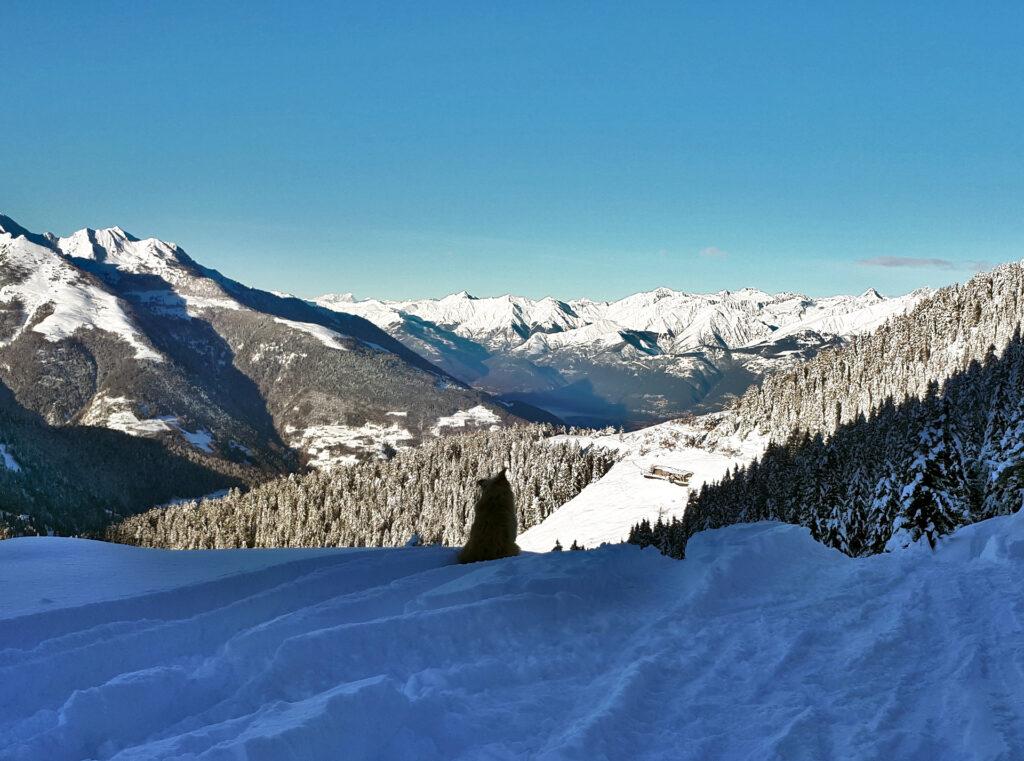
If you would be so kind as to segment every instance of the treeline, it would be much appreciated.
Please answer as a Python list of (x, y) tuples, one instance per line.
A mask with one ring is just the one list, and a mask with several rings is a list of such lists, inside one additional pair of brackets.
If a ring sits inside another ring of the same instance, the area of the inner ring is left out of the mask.
[(604, 475), (614, 462), (614, 454), (605, 450), (580, 447), (577, 443), (551, 441), (556, 429), (546, 425), (529, 425), (500, 430), (443, 437), (399, 453), (389, 460), (374, 460), (304, 475), (293, 475), (258, 486), (245, 493), (234, 490), (222, 499), (185, 503), (174, 507), (151, 510), (110, 527), (106, 536), (113, 541), (146, 546), (185, 549), (255, 547), (398, 546), (407, 543), (415, 534), (422, 543), (461, 544), (471, 524), (477, 481), (507, 466), (517, 504), (520, 531), (538, 523), (593, 481)]
[[(870, 555), (925, 540), (933, 547), (941, 536), (964, 524), (1019, 510), (1024, 502), (1024, 346), (1017, 331), (999, 357), (992, 345), (981, 362), (974, 361), (940, 387), (935, 381), (927, 384), (922, 399), (912, 398), (898, 404), (886, 399), (868, 420), (862, 415), (838, 427), (830, 437), (798, 430), (783, 443), (771, 443), (761, 459), (731, 473), (719, 484), (703, 486), (680, 521), (634, 526), (629, 542), (655, 546), (673, 557), (683, 557), (687, 540), (698, 531), (743, 522), (775, 520), (807, 526), (817, 539), (852, 556)], [(948, 337), (964, 333), (955, 330), (936, 342), (931, 351), (947, 354)]]

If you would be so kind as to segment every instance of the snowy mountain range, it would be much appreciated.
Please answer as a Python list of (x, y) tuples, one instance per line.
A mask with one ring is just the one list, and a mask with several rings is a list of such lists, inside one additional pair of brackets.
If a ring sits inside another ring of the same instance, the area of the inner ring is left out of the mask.
[[(226, 487), (252, 484), (308, 466), (321, 467), (382, 455), (449, 433), (500, 427), (521, 419), (637, 425), (715, 408), (772, 370), (787, 367), (876, 327), (927, 298), (927, 290), (888, 300), (876, 292), (818, 299), (750, 290), (695, 295), (662, 288), (613, 302), (534, 300), (518, 297), (476, 298), (464, 292), (441, 299), (391, 302), (330, 295), (311, 301), (250, 288), (194, 261), (176, 244), (133, 236), (119, 227), (80, 230), (66, 236), (35, 233), (0, 215), (0, 410), (4, 431), (0, 478), (11, 515), (46, 516), (33, 525), (76, 531), (172, 499), (198, 496)], [(168, 473), (126, 486), (123, 461), (139, 472)], [(85, 524), (61, 522), (67, 505), (92, 516)], [(74, 455), (68, 430), (92, 456)], [(134, 446), (142, 438), (156, 448)], [(78, 477), (88, 461), (89, 477)]]
[[(39, 441), (58, 441), (42, 431), (56, 427), (101, 428), (156, 441), (165, 452), (220, 476), (221, 485), (251, 483), (301, 467), (351, 461), (387, 448), (402, 448), (447, 431), (489, 428), (520, 419), (505, 405), (466, 385), (412, 351), (367, 320), (245, 286), (195, 262), (177, 245), (151, 238), (142, 240), (118, 228), (80, 230), (65, 237), (31, 232), (0, 215), (0, 414), (7, 416), (2, 442), (13, 466), (1, 468), (14, 493), (5, 506), (29, 513), (39, 507), (45, 488), (38, 483), (56, 455), (39, 448)], [(196, 496), (211, 485), (209, 477), (155, 485), (154, 496)], [(77, 495), (70, 502), (122, 505), (117, 494)], [(71, 489), (77, 481), (72, 468), (61, 470)]]
[(891, 317), (907, 312), (931, 293), (925, 288), (897, 298), (885, 298), (872, 289), (858, 296), (814, 298), (792, 293), (770, 294), (754, 289), (700, 295), (661, 288), (615, 301), (532, 299), (510, 295), (479, 299), (463, 291), (440, 299), (404, 301), (357, 300), (350, 294), (328, 294), (315, 299), (315, 303), (341, 313), (364, 317), (439, 367), (475, 387), (506, 400), (526, 401), (577, 425), (637, 425), (665, 421), (691, 411), (712, 411), (769, 372), (814, 356), (823, 347), (841, 344), (853, 336), (869, 333)]
[[(154, 446), (248, 469), (296, 456), (287, 436), (343, 397), (330, 372), (394, 372), (358, 382), (385, 398), (347, 402), (400, 419), (417, 418), (422, 446), (352, 467), (278, 479), (247, 492), (142, 514), (120, 524), (121, 541), (192, 547), (317, 545), (318, 549), (170, 552), (51, 537), (0, 542), (8, 589), (0, 604), (0, 755), (14, 759), (287, 757), (418, 758), (665, 758), (1017, 758), (1021, 747), (1020, 578), (1024, 561), (1024, 265), (1009, 264), (932, 294), (887, 301), (875, 293), (810, 302), (787, 321), (789, 295), (717, 294), (717, 314), (751, 311), (747, 321), (705, 319), (690, 335), (645, 313), (649, 330), (625, 327), (608, 316), (614, 305), (544, 307), (551, 328), (571, 309), (582, 324), (534, 332), (529, 308), (446, 325), (378, 301), (397, 316), (389, 336), (361, 317), (246, 288), (151, 242), (154, 264), (124, 231), (85, 231), (84, 241), (11, 233), (0, 239), (0, 299), (5, 305), (0, 364), (0, 489), (7, 511), (30, 475), (48, 471), (37, 441), (68, 432), (103, 432), (108, 448), (82, 466), (60, 460), (57, 471), (87, 479), (111, 457), (146, 457), (120, 466), (137, 482)], [(749, 373), (789, 364), (829, 343), (845, 344), (767, 377), (722, 411), (624, 433), (550, 435), (550, 427), (479, 431), (471, 437), (441, 438), (443, 431), (502, 425), (506, 411), (396, 341), (414, 334), (482, 346), (494, 363), (540, 345), (539, 357), (591, 346), (612, 327), (649, 336), (650, 356), (742, 354)], [(465, 535), (472, 478), (507, 461), (516, 481), (522, 556), (460, 566), (450, 546), (326, 549), (324, 544), (395, 544), (408, 534), (453, 545)], [(235, 371), (252, 383), (282, 444), (229, 461), (222, 443), (253, 426), (215, 387)], [(550, 552), (554, 545), (615, 543), (628, 533), (631, 542), (686, 559), (682, 563), (621, 543), (585, 552)], [(404, 410), (392, 401), (427, 389), (437, 393)], [(730, 706), (757, 706), (739, 733)], [(99, 451), (91, 438), (69, 443), (83, 460)], [(445, 393), (461, 394), (455, 412), (437, 417)], [(175, 407), (176, 394), (196, 394), (197, 407)], [(686, 483), (651, 476), (686, 471)], [(255, 369), (272, 360), (273, 379)]]

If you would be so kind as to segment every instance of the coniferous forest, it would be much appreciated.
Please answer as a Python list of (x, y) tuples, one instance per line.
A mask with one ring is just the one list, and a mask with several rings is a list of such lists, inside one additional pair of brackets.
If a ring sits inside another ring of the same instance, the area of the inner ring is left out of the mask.
[(1024, 304), (1024, 266), (1011, 264), (938, 292), (906, 317), (896, 319), (843, 349), (826, 353), (793, 370), (769, 378), (742, 398), (725, 426), (768, 433), (772, 440), (762, 458), (699, 491), (681, 520), (635, 525), (629, 540), (682, 558), (688, 538), (701, 530), (743, 522), (776, 520), (808, 526), (815, 538), (852, 556), (871, 555), (924, 539), (932, 546), (956, 527), (988, 517), (1017, 511), (1024, 501), (1024, 355), (1020, 334)]
[(400, 546), (409, 542), (454, 545), (463, 542), (472, 521), (477, 479), (493, 474), (505, 466), (516, 498), (520, 531), (537, 524), (608, 470), (614, 462), (613, 452), (550, 439), (557, 429), (547, 425), (527, 425), (507, 429), (444, 437), (396, 454), (389, 460), (376, 459), (323, 471), (291, 476), (258, 486), (245, 494), (235, 489), (222, 499), (194, 501), (133, 516), (108, 529), (108, 538), (116, 542), (179, 549), (257, 547)]

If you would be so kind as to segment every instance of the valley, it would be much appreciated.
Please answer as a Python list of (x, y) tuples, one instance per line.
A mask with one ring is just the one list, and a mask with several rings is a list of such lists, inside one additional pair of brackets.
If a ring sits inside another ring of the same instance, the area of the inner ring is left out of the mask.
[(573, 426), (636, 428), (683, 416), (721, 409), (768, 373), (805, 361), (824, 349), (843, 345), (855, 336), (869, 334), (891, 317), (906, 313), (931, 293), (924, 288), (901, 297), (885, 298), (872, 289), (858, 296), (814, 298), (792, 293), (769, 294), (755, 289), (701, 295), (661, 288), (615, 301), (532, 299), (515, 296), (477, 298), (463, 291), (438, 300), (388, 301), (354, 298), (351, 294), (327, 295), (315, 299), (315, 303), (341, 313), (362, 316), (457, 378), (502, 400), (525, 402), (550, 412)]

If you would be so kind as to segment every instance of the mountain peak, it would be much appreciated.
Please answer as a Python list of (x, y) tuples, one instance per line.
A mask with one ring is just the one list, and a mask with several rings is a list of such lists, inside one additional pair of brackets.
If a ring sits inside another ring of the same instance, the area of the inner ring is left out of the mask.
[(874, 288), (869, 288), (861, 294), (860, 298), (866, 298), (874, 300), (881, 300), (885, 298)]
[(316, 301), (320, 301), (332, 303), (354, 303), (358, 300), (355, 297), (353, 292), (346, 292), (342, 293), (328, 293), (317, 298)]
[(140, 239), (129, 233), (119, 226), (115, 225), (115, 226), (101, 229), (96, 231), (97, 234), (104, 234), (115, 239), (131, 242), (139, 242)]
[(91, 261), (104, 264), (125, 272), (160, 274), (165, 277), (171, 267), (194, 264), (176, 245), (153, 238), (141, 239), (129, 233), (119, 226), (104, 228), (83, 228), (66, 237), (55, 239), (56, 246), (62, 254), (72, 259)]
[(83, 232), (90, 234), (92, 238), (102, 245), (108, 245), (111, 243), (121, 247), (129, 243), (138, 243), (142, 240), (129, 233), (119, 226), (95, 229), (87, 229)]

